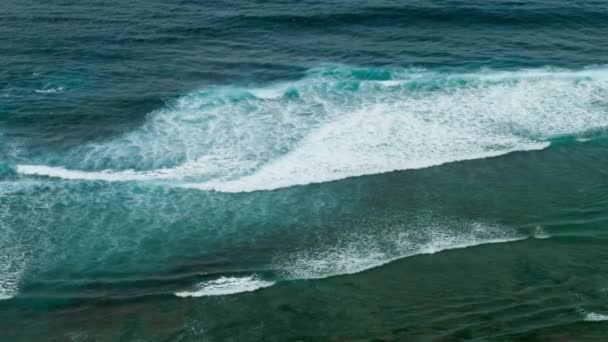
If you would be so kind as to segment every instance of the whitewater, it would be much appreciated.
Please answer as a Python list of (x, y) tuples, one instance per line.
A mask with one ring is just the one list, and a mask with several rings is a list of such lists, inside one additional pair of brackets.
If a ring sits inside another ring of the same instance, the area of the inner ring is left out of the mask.
[(19, 174), (92, 181), (145, 181), (218, 192), (248, 192), (339, 180), (350, 177), (429, 167), (451, 162), (500, 156), (511, 152), (538, 150), (549, 147), (552, 140), (565, 136), (577, 136), (583, 142), (586, 134), (608, 127), (608, 69), (599, 67), (577, 70), (547, 68), (504, 71), (483, 70), (473, 73), (440, 72), (421, 69), (369, 69), (340, 66), (327, 66), (310, 70), (303, 79), (261, 87), (207, 87), (171, 101), (163, 108), (150, 114), (139, 128), (100, 142), (91, 142), (54, 155), (31, 156), (15, 167)]
[(530, 238), (545, 238), (549, 237), (540, 228), (533, 232), (524, 233), (510, 227), (480, 222), (471, 222), (421, 215), (413, 222), (381, 228), (381, 235), (377, 230), (366, 234), (354, 233), (347, 233), (336, 242), (329, 245), (323, 241), (317, 241), (314, 248), (296, 249), (282, 255), (277, 255), (271, 264), (274, 274), (271, 278), (264, 278), (256, 274), (241, 276), (225, 276), (200, 282), (191, 289), (173, 293), (178, 297), (200, 297), (230, 295), (247, 292), (251, 292), (270, 287), (280, 282), (307, 279), (316, 279), (355, 274), (379, 267), (400, 259), (420, 255), (433, 254), (455, 249), (471, 248), (482, 245), (514, 242)]

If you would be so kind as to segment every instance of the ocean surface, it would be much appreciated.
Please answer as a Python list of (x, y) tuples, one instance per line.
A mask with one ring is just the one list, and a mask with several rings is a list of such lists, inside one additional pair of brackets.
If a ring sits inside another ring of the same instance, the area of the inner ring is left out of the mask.
[(438, 1), (144, 0), (54, 1), (4, 0), (0, 2), (0, 341), (462, 341), (608, 340), (608, 2), (604, 0), (456, 0)]

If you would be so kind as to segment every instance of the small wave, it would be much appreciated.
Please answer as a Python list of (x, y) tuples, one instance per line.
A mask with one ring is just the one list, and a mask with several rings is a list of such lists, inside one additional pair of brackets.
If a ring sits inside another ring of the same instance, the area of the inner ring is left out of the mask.
[[(394, 227), (391, 232), (375, 226), (383, 231), (372, 235), (364, 235), (356, 234), (342, 238), (335, 245), (327, 246), (307, 247), (299, 251), (289, 251), (287, 255), (277, 256), (270, 268), (275, 270), (278, 281), (317, 279), (358, 273), (387, 264), (396, 260), (418, 255), (433, 254), (448, 250), (459, 249), (488, 244), (505, 243), (526, 239), (526, 237), (507, 227), (475, 223), (462, 223), (440, 220), (411, 230), (401, 231), (402, 227)], [(275, 285), (276, 281), (264, 280), (255, 275), (244, 277), (223, 277), (198, 283), (193, 289), (174, 293), (179, 297), (221, 296), (253, 291)], [(320, 241), (318, 245), (325, 243)]]
[(456, 230), (449, 229), (441, 223), (432, 223), (405, 231), (387, 232), (383, 231), (379, 237), (374, 235), (349, 237), (335, 246), (323, 247), (300, 251), (285, 257), (277, 262), (276, 266), (287, 279), (317, 279), (340, 275), (359, 273), (363, 271), (381, 266), (400, 259), (417, 255), (433, 254), (448, 250), (465, 248), (487, 244), (504, 243), (522, 240), (527, 238), (506, 227), (495, 226), (478, 223), (459, 224), (451, 221), (450, 225), (455, 225), (460, 228)]
[(251, 292), (274, 285), (276, 283), (272, 281), (263, 280), (254, 275), (246, 277), (221, 277), (217, 279), (202, 282), (196, 285), (194, 289), (189, 291), (176, 292), (175, 295), (179, 297), (192, 297), (215, 296), (229, 295), (246, 292)]
[(385, 265), (397, 260), (418, 255), (433, 254), (449, 250), (461, 249), (489, 244), (506, 243), (521, 240), (524, 238), (507, 238), (503, 239), (496, 239), (472, 241), (467, 242), (463, 241), (450, 240), (438, 241), (429, 245), (421, 246), (419, 250), (410, 252), (402, 255), (389, 257), (383, 252), (375, 251), (371, 251), (363, 253), (349, 249), (343, 250), (334, 250), (326, 252), (317, 257), (311, 256), (304, 256), (293, 264), (287, 267), (285, 272), (290, 278), (299, 279), (318, 279), (341, 275), (354, 274)]
[(544, 229), (542, 226), (539, 225), (534, 228), (533, 237), (537, 239), (546, 239), (551, 237)]
[(47, 93), (45, 94), (61, 92), (65, 89), (62, 87), (57, 87), (57, 88), (39, 89), (33, 90), (37, 93)]

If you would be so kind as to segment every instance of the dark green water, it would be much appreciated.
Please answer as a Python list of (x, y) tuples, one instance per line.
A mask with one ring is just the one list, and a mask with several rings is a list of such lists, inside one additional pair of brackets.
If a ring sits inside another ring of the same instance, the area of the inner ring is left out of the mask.
[(398, 340), (603, 341), (608, 334), (608, 104), (608, 7), (604, 1), (542, 1), (285, 2), (105, 1), (4, 2), (0, 9), (0, 341), (116, 341)]

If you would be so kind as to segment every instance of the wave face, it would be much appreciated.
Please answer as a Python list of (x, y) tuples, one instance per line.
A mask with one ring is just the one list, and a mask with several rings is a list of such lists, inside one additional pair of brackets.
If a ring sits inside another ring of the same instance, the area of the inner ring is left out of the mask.
[(73, 179), (115, 181), (170, 181), (181, 186), (226, 192), (266, 190), (399, 170), (416, 169), (457, 161), (498, 156), (511, 152), (543, 149), (550, 145), (550, 139), (564, 135), (575, 135), (607, 126), (608, 69), (601, 68), (572, 71), (546, 68), (504, 72), (449, 73), (414, 69), (363, 69), (340, 67), (325, 67), (311, 70), (301, 80), (260, 88), (214, 87), (193, 92), (152, 113), (141, 127), (105, 142), (85, 144), (60, 155), (35, 159), (17, 168), (18, 173)]

